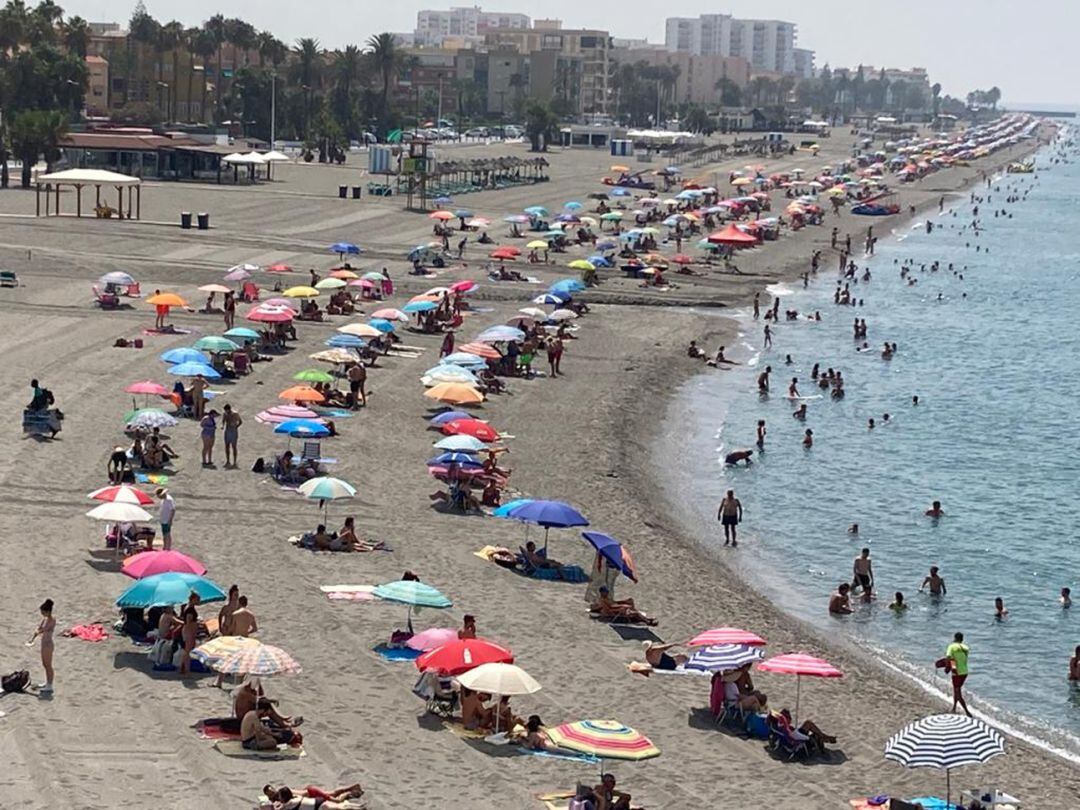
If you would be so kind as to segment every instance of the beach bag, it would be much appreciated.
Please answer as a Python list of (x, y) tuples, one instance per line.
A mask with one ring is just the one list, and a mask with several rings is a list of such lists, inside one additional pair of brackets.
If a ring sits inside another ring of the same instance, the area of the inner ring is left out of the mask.
[(4, 693), (10, 693), (23, 692), (30, 682), (30, 673), (26, 670), (13, 672), (0, 678), (0, 687)]
[(258, 457), (253, 464), (251, 471), (258, 474), (264, 473), (266, 469), (266, 465), (265, 461), (262, 457)]
[(937, 660), (935, 663), (935, 668), (939, 668), (944, 669), (946, 675), (952, 671), (953, 666), (953, 662), (951, 658), (946, 657)]

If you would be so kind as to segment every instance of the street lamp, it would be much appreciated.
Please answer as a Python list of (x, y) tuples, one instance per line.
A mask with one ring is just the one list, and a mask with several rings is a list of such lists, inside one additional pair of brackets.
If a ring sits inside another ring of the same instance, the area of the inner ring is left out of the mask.
[[(159, 89), (163, 87), (166, 91), (166, 104), (164, 112), (167, 120), (172, 118), (171, 110), (172, 104), (172, 92), (171, 87), (167, 82), (159, 81), (155, 83)], [(161, 107), (160, 100), (161, 96), (159, 91), (159, 101), (158, 106)]]
[(275, 147), (276, 121), (276, 71), (271, 71), (271, 83), (272, 87), (271, 94), (270, 133), (270, 147), (272, 151)]

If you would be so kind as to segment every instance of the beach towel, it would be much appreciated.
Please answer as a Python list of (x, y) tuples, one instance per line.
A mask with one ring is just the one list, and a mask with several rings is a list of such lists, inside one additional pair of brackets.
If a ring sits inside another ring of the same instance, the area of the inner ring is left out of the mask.
[(414, 660), (422, 654), (422, 651), (412, 649), (407, 647), (403, 648), (390, 647), (381, 643), (372, 649), (374, 652), (386, 661), (395, 662), (409, 662)]
[(243, 748), (241, 740), (218, 740), (213, 747), (225, 756), (236, 758), (244, 758), (270, 760), (282, 760), (299, 759), (305, 755), (302, 747), (295, 747), (280, 745), (275, 749), (262, 751)]
[(164, 329), (148, 328), (142, 330), (142, 334), (145, 336), (170, 335), (185, 335), (192, 334), (192, 330), (173, 326), (171, 326)]
[(541, 757), (594, 764), (600, 763), (600, 759), (592, 755), (567, 751), (558, 751), (538, 750), (522, 747), (524, 746), (514, 746), (519, 755), (524, 755)]
[(574, 565), (564, 565), (561, 569), (549, 568), (531, 568), (523, 573), (532, 578), (547, 581), (560, 581), (570, 583), (583, 583), (589, 581), (589, 577), (581, 567)]
[[(364, 539), (359, 542), (355, 548), (355, 552), (319, 552), (336, 554), (343, 553), (357, 553), (379, 551), (393, 551), (384, 542)], [(287, 542), (297, 547), (314, 551), (305, 540), (309, 535), (293, 536), (287, 538)]]
[(62, 632), (61, 636), (79, 638), (85, 641), (94, 642), (100, 642), (106, 640), (109, 636), (102, 625), (98, 624), (91, 624), (87, 625), (77, 625)]
[(163, 485), (168, 483), (169, 479), (167, 475), (151, 473), (149, 474), (137, 472), (135, 474), (135, 479), (136, 483), (145, 484), (151, 484)]
[(204, 739), (221, 740), (233, 740), (240, 741), (240, 736), (239, 731), (227, 730), (220, 725), (222, 718), (211, 718), (198, 721), (193, 727), (199, 732), (200, 738)]
[(320, 590), (332, 601), (347, 601), (362, 602), (379, 601), (373, 592), (375, 586), (367, 585), (331, 585), (327, 586), (320, 586)]

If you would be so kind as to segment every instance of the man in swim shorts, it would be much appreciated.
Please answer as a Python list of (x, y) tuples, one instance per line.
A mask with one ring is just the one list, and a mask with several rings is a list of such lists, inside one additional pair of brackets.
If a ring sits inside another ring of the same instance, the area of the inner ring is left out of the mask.
[(870, 559), (870, 548), (862, 548), (859, 556), (855, 558), (853, 565), (853, 579), (851, 585), (852, 592), (858, 587), (865, 592), (871, 591), (873, 584), (873, 578), (872, 562)]
[(742, 518), (742, 504), (735, 496), (734, 491), (729, 489), (719, 507), (717, 518), (722, 524), (725, 538), (725, 546), (737, 547), (736, 528)]

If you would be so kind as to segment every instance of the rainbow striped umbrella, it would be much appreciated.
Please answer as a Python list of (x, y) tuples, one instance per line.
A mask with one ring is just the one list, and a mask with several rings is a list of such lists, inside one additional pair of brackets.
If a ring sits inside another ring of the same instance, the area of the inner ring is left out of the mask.
[(658, 756), (662, 753), (648, 738), (635, 730), (615, 720), (583, 720), (548, 729), (547, 733), (552, 743), (562, 748), (579, 752), (605, 759), (641, 760)]
[(265, 676), (298, 674), (302, 671), (300, 665), (285, 651), (272, 645), (260, 644), (252, 647), (243, 648), (213, 664), (213, 668), (224, 674)]
[(191, 656), (205, 665), (210, 666), (242, 650), (261, 646), (261, 642), (253, 638), (241, 636), (218, 636), (197, 647), (192, 651)]

